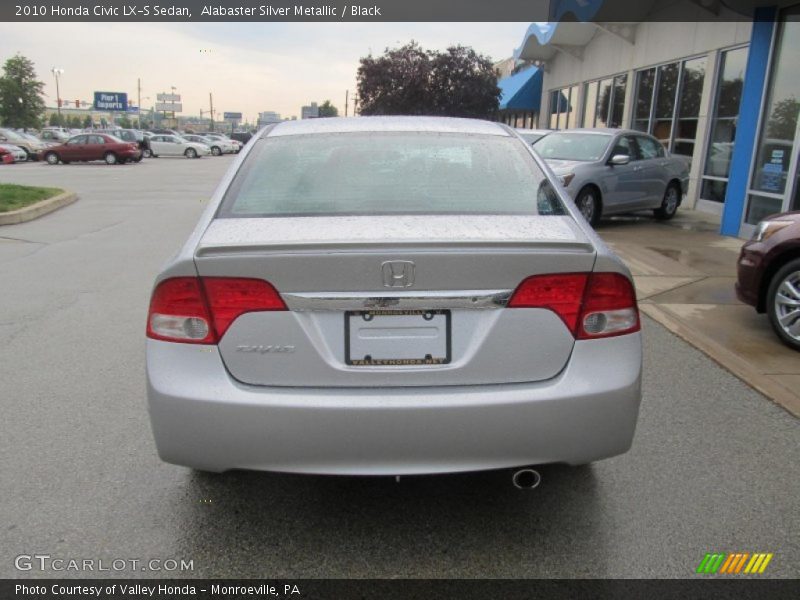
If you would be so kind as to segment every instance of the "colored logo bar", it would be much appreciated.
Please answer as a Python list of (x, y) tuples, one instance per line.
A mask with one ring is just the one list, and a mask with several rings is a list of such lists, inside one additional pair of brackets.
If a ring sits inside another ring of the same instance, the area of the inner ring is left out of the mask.
[(696, 573), (709, 574), (759, 574), (763, 573), (774, 555), (773, 553), (751, 553), (706, 553), (701, 562), (696, 569)]

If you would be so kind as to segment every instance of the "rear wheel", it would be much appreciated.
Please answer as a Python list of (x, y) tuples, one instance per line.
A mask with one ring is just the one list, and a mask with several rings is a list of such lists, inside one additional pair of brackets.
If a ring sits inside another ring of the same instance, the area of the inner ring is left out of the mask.
[(216, 156), (220, 156), (222, 154), (222, 150), (217, 146), (213, 146), (211, 149), (211, 151), (212, 155)]
[(53, 165), (57, 165), (59, 162), (59, 156), (54, 152), (50, 152), (46, 154), (45, 159), (48, 164)]
[(596, 189), (587, 186), (580, 191), (575, 201), (576, 206), (581, 213), (593, 228), (599, 224), (601, 212), (599, 199)]
[(680, 189), (676, 184), (672, 183), (667, 187), (660, 207), (654, 210), (655, 218), (659, 220), (668, 220), (674, 217), (677, 211), (680, 200)]
[(197, 151), (193, 148), (188, 148), (185, 152), (185, 156), (188, 158), (197, 158)]
[(105, 154), (104, 159), (107, 165), (115, 165), (118, 161), (117, 157), (113, 152), (109, 152)]
[(142, 157), (147, 158), (151, 158), (149, 157), (154, 156), (149, 148), (145, 148), (142, 152)]
[(796, 350), (800, 350), (800, 258), (791, 261), (782, 267), (773, 277), (770, 283), (767, 294), (767, 310), (770, 322), (778, 337), (788, 346)]

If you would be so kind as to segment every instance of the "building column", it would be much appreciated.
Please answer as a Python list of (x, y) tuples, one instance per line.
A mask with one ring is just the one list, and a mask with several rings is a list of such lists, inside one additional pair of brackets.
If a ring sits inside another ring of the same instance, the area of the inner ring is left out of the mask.
[(776, 20), (777, 12), (776, 7), (765, 7), (755, 11), (739, 114), (738, 124), (731, 161), (730, 174), (721, 222), (720, 234), (734, 236), (738, 235), (747, 201), (747, 188), (758, 137), (758, 127), (763, 96), (766, 92), (767, 70), (774, 33), (777, 26)]

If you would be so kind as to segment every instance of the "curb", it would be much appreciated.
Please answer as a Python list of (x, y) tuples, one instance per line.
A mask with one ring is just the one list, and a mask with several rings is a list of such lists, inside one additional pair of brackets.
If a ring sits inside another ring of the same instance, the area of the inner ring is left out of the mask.
[(40, 217), (50, 213), (58, 209), (73, 203), (78, 200), (77, 194), (73, 192), (65, 192), (17, 210), (0, 213), (0, 225), (7, 225), (23, 223)]
[(747, 385), (766, 396), (776, 404), (794, 416), (800, 418), (800, 404), (795, 396), (782, 386), (751, 367), (748, 363), (728, 350), (722, 345), (707, 336), (692, 329), (663, 309), (654, 304), (639, 304), (640, 311), (659, 323), (671, 332), (702, 352), (722, 367), (733, 374)]

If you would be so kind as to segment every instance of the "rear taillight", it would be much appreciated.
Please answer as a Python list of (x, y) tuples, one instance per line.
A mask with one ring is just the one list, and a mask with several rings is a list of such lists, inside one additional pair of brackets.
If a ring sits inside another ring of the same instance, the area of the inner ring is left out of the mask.
[(576, 339), (594, 339), (632, 333), (640, 329), (634, 286), (627, 277), (618, 273), (567, 273), (569, 274), (539, 275), (527, 278), (517, 288), (507, 304), (508, 308), (543, 308), (557, 313)]
[(574, 332), (579, 318), (582, 299), (584, 295), (588, 273), (573, 273), (571, 274), (539, 275), (526, 278), (517, 288), (507, 304), (511, 308), (543, 308), (551, 310), (560, 316), (571, 332)]
[(214, 344), (219, 341), (235, 319), (244, 313), (258, 311), (286, 310), (286, 306), (273, 286), (264, 280), (244, 278), (204, 277), (178, 277), (162, 281), (153, 292), (148, 317), (147, 336), (154, 339), (187, 343)]

